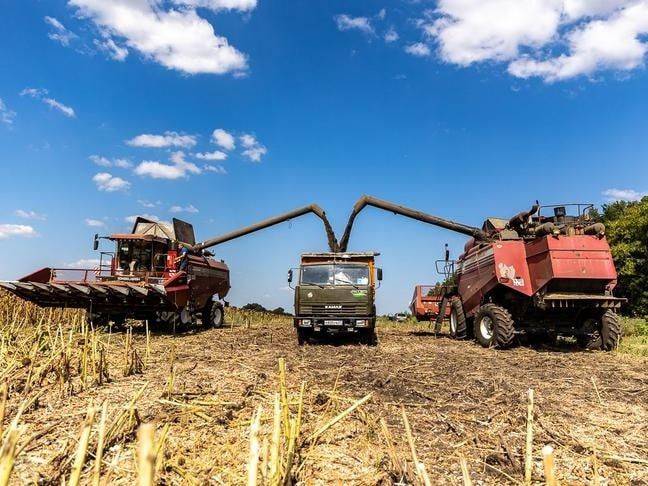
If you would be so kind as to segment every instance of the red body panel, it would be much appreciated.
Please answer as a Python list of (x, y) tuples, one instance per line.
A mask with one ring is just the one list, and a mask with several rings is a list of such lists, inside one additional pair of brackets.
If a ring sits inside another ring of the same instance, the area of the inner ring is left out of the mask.
[(543, 287), (552, 279), (584, 279), (605, 281), (610, 291), (616, 284), (617, 274), (608, 243), (605, 238), (585, 235), (581, 236), (567, 236), (547, 237), (532, 241), (526, 244), (527, 261), (532, 278), (533, 291), (535, 292)]

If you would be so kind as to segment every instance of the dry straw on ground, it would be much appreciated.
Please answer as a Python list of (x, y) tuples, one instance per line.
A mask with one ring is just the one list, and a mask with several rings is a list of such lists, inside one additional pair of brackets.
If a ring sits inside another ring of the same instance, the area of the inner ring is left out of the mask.
[(161, 333), (142, 325), (125, 334), (88, 327), (81, 312), (37, 309), (0, 293), (0, 384), (0, 403), (2, 446), (0, 457), (0, 485), (39, 482), (46, 484), (205, 484), (285, 485), (290, 484), (545, 484), (554, 475), (559, 484), (645, 484), (648, 480), (648, 385), (645, 358), (562, 349), (520, 348), (505, 352), (482, 349), (474, 344), (433, 337), (426, 326), (380, 324), (378, 348), (348, 342), (298, 346), (288, 318), (228, 310), (228, 323), (223, 329), (197, 330), (179, 335)]

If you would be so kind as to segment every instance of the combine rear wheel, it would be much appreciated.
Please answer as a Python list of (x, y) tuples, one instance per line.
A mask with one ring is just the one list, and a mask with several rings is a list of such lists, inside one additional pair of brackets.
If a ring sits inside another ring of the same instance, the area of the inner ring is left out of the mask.
[(224, 325), (224, 308), (220, 302), (213, 301), (209, 301), (205, 307), (202, 314), (202, 320), (203, 326), (210, 327), (219, 328)]
[(619, 343), (621, 335), (621, 326), (617, 314), (611, 310), (608, 310), (599, 316), (588, 317), (583, 323), (581, 328), (582, 334), (577, 337), (577, 342), (583, 349), (610, 351), (616, 349)]
[(509, 312), (502, 307), (492, 304), (484, 304), (479, 310), (474, 321), (474, 334), (480, 344), (485, 347), (494, 347), (502, 349), (512, 347), (515, 336), (514, 322)]
[(466, 339), (467, 335), (467, 323), (461, 300), (458, 296), (453, 296), (450, 300), (449, 304), (451, 309), (450, 314), (450, 335), (455, 339)]

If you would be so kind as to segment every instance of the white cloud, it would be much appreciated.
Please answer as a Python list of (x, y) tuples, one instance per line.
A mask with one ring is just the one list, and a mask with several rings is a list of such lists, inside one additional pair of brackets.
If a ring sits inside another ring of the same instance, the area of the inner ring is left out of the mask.
[(244, 71), (247, 67), (247, 57), (229, 44), (226, 38), (215, 34), (213, 26), (206, 20), (198, 15), (194, 7), (198, 6), (243, 8), (246, 0), (183, 0), (179, 9), (167, 8), (167, 4), (159, 1), (139, 0), (69, 0), (70, 5), (78, 8), (78, 16), (91, 19), (105, 35), (121, 38), (131, 48), (140, 52), (147, 58), (154, 60), (165, 67), (189, 74), (207, 73), (218, 74)]
[(85, 269), (94, 269), (98, 268), (100, 264), (100, 260), (92, 258), (93, 259), (80, 259), (76, 261), (66, 263), (65, 266), (70, 268)]
[(101, 40), (97, 39), (94, 40), (94, 45), (99, 49), (107, 53), (110, 58), (117, 61), (124, 61), (129, 53), (128, 49), (124, 47), (119, 45), (109, 36)]
[(399, 35), (396, 30), (392, 27), (390, 27), (385, 33), (383, 37), (385, 41), (385, 42), (390, 43), (397, 41), (399, 39)]
[(194, 154), (195, 157), (201, 160), (213, 161), (217, 160), (221, 161), (227, 159), (227, 154), (224, 152), (216, 150), (218, 151), (199, 153)]
[(374, 34), (374, 29), (370, 21), (367, 17), (352, 17), (346, 14), (341, 14), (334, 17), (337, 26), (340, 31), (354, 30), (358, 30), (366, 34)]
[(190, 213), (194, 214), (199, 212), (199, 211), (196, 207), (191, 204), (190, 204), (186, 206), (175, 205), (170, 207), (169, 211), (172, 213)]
[(97, 173), (92, 179), (95, 183), (100, 191), (110, 192), (123, 191), (129, 189), (131, 184), (127, 181), (119, 177), (116, 177), (109, 173), (103, 172), (101, 173)]
[(43, 102), (51, 107), (56, 109), (63, 113), (66, 116), (72, 118), (76, 116), (75, 112), (73, 108), (62, 103), (52, 98), (43, 98)]
[(56, 109), (62, 113), (66, 116), (72, 118), (76, 116), (75, 112), (73, 108), (62, 103), (51, 97), (47, 97), (48, 93), (48, 89), (36, 88), (24, 88), (20, 93), (21, 96), (29, 96), (36, 99), (40, 99), (44, 103), (51, 107)]
[(441, 58), (447, 62), (463, 66), (490, 61), (507, 63), (509, 74), (520, 78), (540, 77), (549, 82), (568, 79), (583, 75), (590, 75), (603, 70), (629, 71), (643, 66), (648, 46), (645, 37), (648, 33), (648, 0), (439, 0), (437, 11), (418, 23), (426, 33), (438, 43)]
[(245, 150), (241, 153), (245, 156), (250, 160), (254, 162), (260, 162), (262, 157), (267, 153), (267, 148), (258, 142), (255, 137), (249, 134), (242, 134), (239, 138)]
[(60, 21), (55, 18), (49, 16), (45, 16), (44, 19), (45, 22), (52, 27), (51, 31), (48, 35), (49, 38), (60, 43), (64, 46), (68, 46), (71, 40), (75, 39), (77, 35), (67, 29)]
[(182, 135), (172, 131), (166, 131), (163, 135), (143, 134), (137, 136), (130, 140), (126, 141), (128, 145), (136, 147), (158, 148), (173, 147), (180, 147), (187, 148), (195, 146), (197, 142), (195, 135)]
[(137, 201), (142, 207), (149, 208), (153, 208), (160, 204), (160, 202), (158, 202), (156, 203), (145, 200), (139, 200)]
[(199, 174), (203, 171), (194, 164), (185, 160), (185, 156), (183, 152), (179, 151), (171, 154), (171, 163), (162, 163), (158, 161), (142, 161), (135, 169), (135, 173), (140, 176), (149, 177), (156, 179), (164, 179), (173, 180), (186, 177), (190, 174)]
[(128, 168), (132, 167), (131, 162), (126, 159), (118, 158), (111, 160), (105, 157), (97, 155), (90, 155), (88, 158), (95, 164), (102, 167), (109, 167)]
[(227, 173), (226, 169), (221, 165), (204, 165), (203, 170), (207, 172), (211, 172), (222, 175), (226, 175)]
[(46, 215), (42, 214), (29, 210), (18, 209), (13, 213), (17, 216), (24, 219), (41, 220), (46, 220)]
[(84, 219), (86, 225), (90, 227), (105, 227), (105, 222), (101, 220), (89, 218)]
[(648, 196), (648, 192), (641, 192), (631, 189), (619, 189), (614, 188), (603, 191), (603, 195), (605, 196), (608, 201), (636, 201), (640, 200), (644, 197)]
[(13, 237), (33, 237), (37, 235), (36, 231), (33, 227), (28, 225), (8, 224), (0, 224), (0, 239), (7, 239)]
[(8, 109), (1, 97), (0, 100), (0, 122), (8, 125), (12, 125), (14, 121), (16, 114), (14, 111)]
[(383, 20), (386, 18), (386, 13), (387, 13), (385, 8), (382, 8), (378, 13), (377, 15), (376, 15), (378, 19)]
[(411, 55), (418, 57), (428, 57), (431, 53), (430, 49), (427, 44), (420, 42), (416, 42), (418, 43), (411, 44), (405, 47), (405, 52)]
[(106, 167), (110, 167), (112, 166), (112, 162), (108, 159), (106, 157), (95, 155), (90, 155), (88, 158), (95, 164), (99, 166)]
[(216, 12), (223, 10), (237, 10), (241, 12), (247, 12), (256, 8), (257, 0), (172, 0), (175, 4), (197, 8), (198, 7), (207, 8)]
[(235, 139), (233, 135), (223, 129), (215, 129), (212, 134), (212, 141), (219, 146), (225, 150), (229, 151), (235, 149)]

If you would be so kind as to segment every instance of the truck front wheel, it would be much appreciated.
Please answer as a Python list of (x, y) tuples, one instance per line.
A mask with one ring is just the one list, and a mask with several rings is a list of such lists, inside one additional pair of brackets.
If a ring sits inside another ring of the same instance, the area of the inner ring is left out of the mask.
[(378, 339), (376, 331), (372, 328), (373, 329), (366, 329), (361, 331), (360, 338), (360, 343), (370, 346), (376, 346), (378, 343)]
[(474, 334), (480, 344), (485, 347), (494, 347), (502, 349), (507, 348), (512, 346), (515, 338), (515, 331), (514, 322), (510, 313), (502, 307), (492, 304), (486, 304), (481, 306), (474, 320)]
[(310, 329), (306, 329), (298, 328), (295, 330), (297, 331), (297, 335), (298, 345), (301, 346), (309, 342), (309, 338), (311, 337), (312, 333)]

